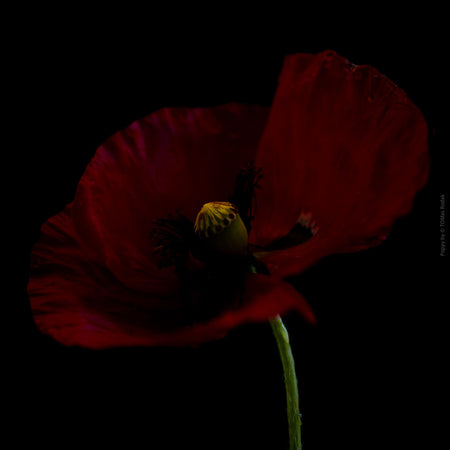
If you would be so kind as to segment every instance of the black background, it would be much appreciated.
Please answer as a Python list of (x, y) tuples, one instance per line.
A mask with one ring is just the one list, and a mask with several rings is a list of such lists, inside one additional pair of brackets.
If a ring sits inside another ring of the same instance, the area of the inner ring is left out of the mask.
[[(79, 179), (98, 146), (110, 135), (137, 119), (164, 106), (210, 106), (233, 101), (271, 105), (284, 54), (332, 49), (356, 64), (371, 64), (404, 89), (424, 114), (429, 124), (432, 167), (429, 183), (417, 197), (413, 213), (398, 220), (390, 237), (381, 246), (360, 253), (331, 256), (291, 281), (306, 296), (318, 318), (318, 326), (312, 327), (293, 314), (286, 317), (298, 372), (305, 449), (364, 449), (374, 445), (385, 449), (418, 448), (423, 439), (429, 449), (439, 427), (435, 414), (442, 393), (434, 386), (443, 367), (442, 341), (444, 330), (441, 305), (445, 285), (439, 239), (439, 194), (443, 194), (442, 127), (439, 116), (441, 51), (437, 34), (416, 24), (387, 31), (383, 23), (372, 26), (361, 23), (357, 32), (352, 21), (326, 34), (320, 27), (308, 32), (293, 31), (282, 35), (267, 31), (268, 26), (239, 34), (233, 23), (219, 31), (186, 26), (180, 33), (175, 22), (153, 32), (117, 17), (114, 22), (99, 19), (87, 32), (83, 22), (72, 25), (36, 24), (28, 34), (18, 58), (18, 110), (21, 188), (19, 229), (20, 281), (20, 318), (11, 335), (15, 354), (14, 412), (10, 415), (24, 432), (17, 432), (17, 440), (32, 436), (35, 444), (65, 448), (75, 441), (89, 446), (160, 449), (190, 448), (287, 449), (287, 429), (282, 369), (269, 324), (249, 325), (233, 330), (225, 339), (191, 348), (135, 348), (98, 351), (63, 347), (37, 330), (31, 317), (26, 290), (30, 248), (39, 238), (39, 227), (72, 200)], [(159, 21), (149, 16), (149, 30)]]

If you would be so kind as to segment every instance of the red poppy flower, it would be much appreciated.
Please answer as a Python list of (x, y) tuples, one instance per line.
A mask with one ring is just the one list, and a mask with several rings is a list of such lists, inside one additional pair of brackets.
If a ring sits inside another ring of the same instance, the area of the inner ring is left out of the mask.
[[(396, 218), (411, 211), (415, 193), (425, 185), (428, 173), (427, 126), (420, 112), (397, 86), (370, 66), (355, 66), (333, 52), (325, 52), (317, 55), (299, 54), (286, 57), (273, 103), (270, 109), (252, 105), (230, 104), (209, 108), (166, 108), (137, 121), (108, 139), (97, 151), (81, 179), (73, 202), (43, 225), (40, 241), (33, 247), (28, 291), (35, 322), (40, 329), (64, 344), (98, 348), (139, 345), (193, 345), (223, 336), (232, 328), (250, 321), (263, 321), (295, 309), (310, 321), (314, 322), (314, 315), (301, 295), (282, 278), (299, 273), (327, 255), (358, 250), (381, 243), (387, 236)], [(231, 300), (211, 309), (205, 316), (187, 317), (179, 274), (173, 267), (160, 267), (160, 259), (150, 235), (153, 223), (179, 211), (192, 223), (203, 204), (215, 201), (228, 201), (235, 188), (236, 174), (252, 160), (262, 171), (249, 241), (255, 258), (264, 264), (271, 275), (248, 273), (242, 276), (243, 286), (237, 285), (229, 274), (211, 280), (205, 278), (204, 265), (190, 254), (185, 273), (194, 285), (188, 293), (198, 293), (206, 283), (208, 288), (199, 305), (209, 307), (225, 294)], [(239, 291), (241, 297), (237, 302), (234, 294)]]

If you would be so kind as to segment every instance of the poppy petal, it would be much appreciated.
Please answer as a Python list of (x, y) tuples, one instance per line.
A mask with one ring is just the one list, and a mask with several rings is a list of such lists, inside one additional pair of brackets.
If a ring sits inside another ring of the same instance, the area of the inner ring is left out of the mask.
[[(389, 232), (396, 218), (411, 211), (415, 194), (424, 186), (428, 175), (427, 126), (423, 116), (402, 90), (371, 66), (355, 66), (333, 52), (327, 51), (315, 56), (299, 54), (286, 57), (276, 94), (258, 152), (257, 165), (263, 167), (264, 176), (255, 215), (253, 240), (255, 244), (265, 245), (286, 235), (297, 222), (302, 213), (310, 213), (317, 224), (318, 232), (311, 242), (266, 256), (280, 268), (278, 275), (297, 272), (305, 266), (305, 261), (311, 261), (330, 253), (359, 250), (381, 243)], [(288, 259), (292, 269), (282, 271), (283, 259)]]
[(125, 346), (154, 345), (196, 345), (202, 342), (223, 337), (229, 330), (243, 323), (264, 321), (290, 310), (298, 310), (309, 322), (314, 322), (314, 316), (306, 302), (290, 285), (273, 277), (251, 274), (247, 275), (246, 286), (241, 305), (237, 308), (226, 311), (209, 321), (186, 326), (180, 298), (175, 290), (171, 295), (149, 295), (129, 289), (117, 280), (109, 270), (90, 259), (84, 248), (78, 242), (72, 219), (72, 205), (68, 205), (63, 212), (48, 220), (42, 227), (40, 241), (34, 246), (31, 257), (31, 271), (28, 289), (33, 317), (39, 329), (65, 345), (75, 345), (95, 349)]
[(176, 295), (176, 284), (164, 293), (150, 295), (129, 289), (119, 282), (109, 270), (91, 259), (79, 242), (73, 225), (72, 214), (72, 203), (64, 211), (48, 220), (42, 227), (40, 240), (33, 248), (31, 256), (31, 266), (28, 290), (33, 317), (39, 329), (64, 344), (94, 347), (121, 345), (125, 342), (132, 346), (136, 335), (142, 327), (150, 328), (155, 331), (175, 328), (183, 319), (180, 313), (180, 301)]
[(122, 283), (131, 288), (151, 292), (165, 284), (174, 281), (166, 270), (158, 271), (156, 258), (152, 255), (154, 243), (149, 239), (153, 220), (178, 211), (192, 220), (203, 204), (211, 201), (226, 200), (233, 190), (235, 178), (239, 169), (254, 159), (259, 141), (269, 112), (263, 107), (234, 103), (210, 108), (165, 108), (135, 122), (106, 141), (97, 151), (87, 168), (78, 186), (73, 208), (74, 224), (80, 240), (96, 261), (107, 266)]

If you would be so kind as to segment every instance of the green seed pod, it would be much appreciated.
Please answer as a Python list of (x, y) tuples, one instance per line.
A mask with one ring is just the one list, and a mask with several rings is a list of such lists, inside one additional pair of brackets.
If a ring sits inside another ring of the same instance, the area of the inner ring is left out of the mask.
[(243, 256), (248, 254), (248, 235), (247, 230), (239, 214), (236, 206), (227, 202), (211, 202), (203, 205), (197, 216), (194, 227), (194, 231), (201, 241), (203, 249), (210, 255), (215, 256)]

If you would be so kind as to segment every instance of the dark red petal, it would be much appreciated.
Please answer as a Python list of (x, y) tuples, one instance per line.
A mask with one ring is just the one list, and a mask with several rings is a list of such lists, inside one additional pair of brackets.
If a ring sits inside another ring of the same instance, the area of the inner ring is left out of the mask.
[[(280, 268), (279, 274), (294, 273), (305, 266), (305, 260), (313, 260), (331, 252), (359, 250), (381, 242), (386, 236), (396, 218), (410, 212), (416, 192), (424, 186), (428, 173), (427, 126), (421, 113), (411, 102), (403, 91), (372, 67), (353, 65), (333, 52), (325, 52), (315, 56), (299, 54), (288, 56), (285, 60), (275, 98), (259, 149), (257, 163), (264, 171), (253, 230), (253, 241), (258, 244), (266, 244), (288, 233), (303, 212), (311, 212), (320, 232), (308, 243), (267, 257)], [(280, 270), (284, 259), (289, 260), (290, 270)]]
[(40, 240), (33, 248), (31, 259), (31, 269), (28, 290), (32, 312), (37, 326), (45, 333), (49, 334), (65, 345), (79, 345), (93, 348), (120, 345), (132, 345), (136, 342), (140, 342), (139, 334), (143, 328), (154, 331), (172, 329), (180, 324), (183, 319), (180, 314), (181, 306), (180, 301), (176, 294), (177, 285), (168, 286), (164, 296), (157, 293), (150, 295), (130, 290), (118, 281), (106, 268), (91, 260), (77, 240), (71, 215), (73, 206), (69, 204), (63, 212), (48, 220), (42, 227)]
[(31, 260), (31, 272), (28, 290), (34, 319), (40, 330), (66, 345), (76, 345), (91, 348), (102, 348), (143, 345), (195, 345), (205, 341), (222, 337), (232, 328), (250, 321), (263, 321), (292, 309), (299, 311), (310, 321), (314, 322), (314, 316), (305, 301), (291, 286), (272, 277), (249, 274), (241, 307), (226, 312), (210, 321), (192, 326), (186, 326), (181, 303), (176, 291), (177, 285), (172, 285), (173, 295), (162, 296), (146, 294), (131, 290), (119, 282), (107, 269), (92, 261), (78, 242), (71, 217), (72, 209), (70, 204), (64, 211), (46, 222), (42, 228), (41, 239), (33, 248)]
[(98, 262), (107, 266), (119, 280), (131, 288), (153, 293), (157, 285), (162, 291), (170, 276), (166, 270), (158, 271), (153, 253), (153, 243), (149, 238), (153, 220), (178, 211), (192, 219), (205, 202), (227, 200), (232, 191), (235, 178), (240, 167), (254, 159), (257, 147), (267, 116), (267, 109), (257, 106), (229, 104), (212, 108), (166, 108), (135, 122), (106, 141), (97, 151), (86, 170), (79, 184), (75, 198), (73, 215), (76, 230), (80, 238)]

